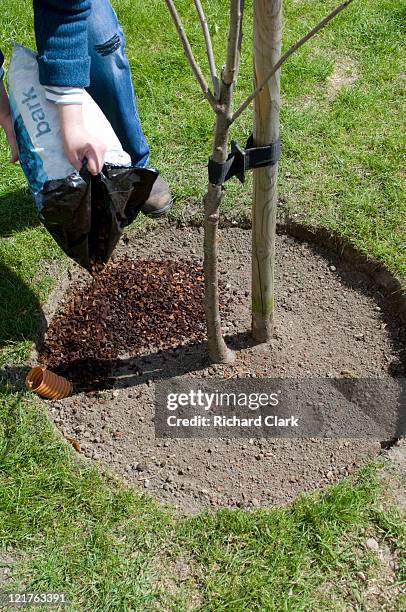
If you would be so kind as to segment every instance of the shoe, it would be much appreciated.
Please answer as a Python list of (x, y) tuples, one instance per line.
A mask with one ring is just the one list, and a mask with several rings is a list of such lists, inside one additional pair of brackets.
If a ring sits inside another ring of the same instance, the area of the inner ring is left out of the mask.
[(145, 215), (152, 218), (157, 218), (163, 216), (171, 209), (173, 202), (169, 187), (165, 180), (158, 175), (153, 186), (149, 197), (143, 205), (140, 211)]

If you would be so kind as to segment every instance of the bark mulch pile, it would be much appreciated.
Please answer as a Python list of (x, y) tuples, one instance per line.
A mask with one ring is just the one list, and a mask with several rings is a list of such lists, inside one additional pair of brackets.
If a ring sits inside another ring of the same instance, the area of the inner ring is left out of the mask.
[(205, 325), (203, 301), (204, 291), (203, 269), (199, 263), (180, 261), (131, 260), (126, 258), (116, 262), (111, 262), (87, 285), (72, 297), (55, 316), (51, 322), (39, 358), (40, 363), (69, 379), (77, 389), (99, 389), (108, 387), (112, 369), (120, 356), (134, 357), (167, 349), (172, 349), (186, 343), (200, 341), (205, 338)]

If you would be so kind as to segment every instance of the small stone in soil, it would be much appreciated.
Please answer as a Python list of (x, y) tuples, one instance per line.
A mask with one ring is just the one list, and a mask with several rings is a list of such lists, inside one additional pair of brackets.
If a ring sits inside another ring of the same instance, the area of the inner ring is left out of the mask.
[(377, 552), (379, 551), (379, 543), (373, 538), (368, 538), (366, 541), (366, 546), (371, 550), (373, 550)]

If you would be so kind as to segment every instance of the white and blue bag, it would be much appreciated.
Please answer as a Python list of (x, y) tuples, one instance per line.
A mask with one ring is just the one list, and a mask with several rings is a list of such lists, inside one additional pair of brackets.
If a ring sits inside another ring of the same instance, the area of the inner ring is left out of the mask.
[(112, 252), (125, 226), (132, 222), (148, 197), (157, 175), (157, 171), (131, 166), (131, 158), (123, 149), (119, 140), (104, 114), (89, 94), (85, 92), (83, 112), (86, 129), (105, 142), (107, 147), (103, 172), (94, 178), (84, 168), (79, 172), (72, 166), (64, 153), (57, 106), (46, 98), (45, 91), (39, 80), (37, 57), (34, 52), (18, 44), (14, 44), (8, 72), (8, 92), (21, 165), (42, 221), (64, 251), (88, 270), (93, 269), (95, 263), (106, 263)]

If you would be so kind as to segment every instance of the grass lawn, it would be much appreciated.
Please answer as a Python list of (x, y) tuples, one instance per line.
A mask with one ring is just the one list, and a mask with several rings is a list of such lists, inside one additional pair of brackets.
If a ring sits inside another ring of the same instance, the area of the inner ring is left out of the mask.
[[(180, 520), (151, 499), (96, 471), (89, 462), (81, 462), (52, 430), (41, 402), (7, 382), (5, 375), (0, 390), (0, 589), (68, 591), (72, 610), (313, 610), (376, 609), (366, 593), (366, 580), (383, 573), (375, 554), (364, 545), (367, 537), (375, 537), (399, 560), (388, 611), (406, 609), (398, 587), (406, 582), (406, 532), (404, 516), (384, 500), (377, 463), (366, 467), (357, 479), (348, 479), (320, 494), (305, 496), (288, 508), (253, 512), (225, 510)], [(284, 153), (280, 164), (280, 196), (285, 210), (310, 224), (319, 224), (346, 236), (365, 252), (381, 260), (400, 277), (406, 279), (406, 200), (404, 190), (404, 51), (401, 46), (406, 10), (398, 0), (358, 0), (283, 67), (281, 126)], [(114, 4), (124, 27), (144, 128), (151, 145), (152, 161), (168, 179), (175, 195), (174, 217), (181, 220), (187, 208), (198, 211), (206, 180), (205, 166), (210, 150), (213, 117), (191, 76), (163, 1), (116, 0)], [(16, 368), (26, 360), (39, 324), (40, 307), (54, 281), (43, 263), (64, 257), (38, 222), (19, 167), (7, 165), (8, 153), (4, 137), (0, 133), (0, 366)], [(335, 6), (332, 1), (285, 0), (285, 49)], [(32, 16), (25, 2), (2, 0), (2, 47), (7, 57), (12, 39), (33, 47)], [(204, 0), (219, 62), (226, 46), (224, 1)], [(238, 102), (251, 90), (250, 33), (252, 2), (248, 1)], [(223, 215), (249, 211), (250, 183), (243, 187), (235, 180), (228, 185)], [(177, 0), (198, 57), (204, 62), (202, 39), (191, 2)], [(242, 144), (249, 134), (252, 116), (247, 112), (233, 129), (233, 134)]]

